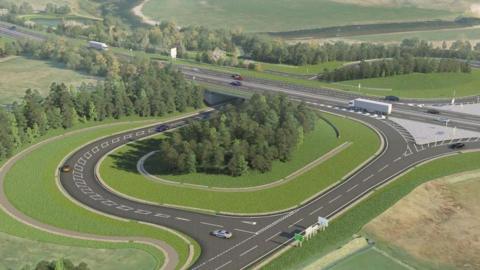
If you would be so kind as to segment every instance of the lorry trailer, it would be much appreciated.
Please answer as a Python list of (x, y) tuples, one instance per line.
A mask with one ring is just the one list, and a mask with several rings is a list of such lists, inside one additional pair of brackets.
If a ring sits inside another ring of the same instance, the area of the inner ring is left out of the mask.
[(355, 109), (365, 111), (371, 113), (375, 113), (384, 115), (388, 115), (391, 114), (392, 110), (392, 104), (376, 101), (359, 98), (356, 99), (349, 102), (349, 107), (351, 107)]
[(101, 50), (108, 50), (108, 45), (104, 43), (95, 41), (89, 41), (88, 44), (89, 47), (94, 49)]

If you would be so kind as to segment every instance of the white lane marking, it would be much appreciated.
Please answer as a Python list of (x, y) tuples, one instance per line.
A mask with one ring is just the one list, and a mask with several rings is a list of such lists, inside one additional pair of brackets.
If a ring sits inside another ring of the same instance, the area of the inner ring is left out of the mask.
[(359, 184), (357, 184), (353, 186), (346, 191), (349, 192), (356, 188), (358, 185)]
[(255, 245), (255, 246), (247, 250), (239, 255), (241, 257), (245, 255), (258, 247), (258, 245)]
[(204, 225), (216, 227), (223, 228), (223, 226), (216, 224), (209, 223), (205, 222), (199, 222)]
[(372, 178), (374, 175), (373, 174), (363, 180), (361, 181), (364, 182), (365, 182)]
[(256, 235), (257, 233), (245, 230), (235, 228), (234, 230), (236, 231), (243, 232)]
[(329, 205), (330, 204), (342, 197), (342, 194), (341, 194), (337, 196), (336, 197), (329, 201)]
[(386, 165), (377, 171), (380, 172), (384, 170), (390, 166), (388, 164)]
[(242, 223), (251, 225), (255, 225), (258, 223), (251, 221), (242, 221)]
[(189, 222), (192, 220), (180, 217), (175, 217), (175, 219)]
[(153, 216), (157, 217), (168, 218), (171, 216), (169, 215), (164, 214), (160, 213), (158, 213)]
[(303, 218), (302, 218), (297, 221), (288, 226), (288, 228), (290, 228), (294, 226), (303, 220)]
[(232, 262), (232, 260), (231, 260), (226, 263), (214, 269), (217, 270), (218, 270), (224, 267)]
[(403, 157), (399, 157), (395, 159), (394, 162), (397, 162), (401, 160), (402, 158)]
[(277, 232), (279, 233), (276, 233), (270, 237), (265, 240), (265, 242), (267, 242), (279, 235), (281, 234), (281, 231)]
[(311, 215), (321, 210), (322, 208), (323, 210), (323, 206), (322, 206), (317, 209), (311, 212), (309, 215)]

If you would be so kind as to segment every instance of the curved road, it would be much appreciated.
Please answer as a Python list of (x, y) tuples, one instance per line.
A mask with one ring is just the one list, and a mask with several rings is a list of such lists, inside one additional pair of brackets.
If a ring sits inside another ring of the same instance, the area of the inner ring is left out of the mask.
[[(192, 269), (242, 269), (248, 267), (289, 242), (295, 233), (300, 232), (317, 221), (318, 216), (331, 217), (359, 199), (376, 187), (390, 180), (418, 163), (440, 156), (452, 153), (448, 146), (434, 144), (419, 146), (407, 141), (394, 127), (389, 120), (383, 120), (334, 107), (330, 108), (323, 106), (322, 110), (347, 116), (367, 123), (381, 133), (386, 145), (380, 155), (345, 181), (295, 210), (266, 216), (253, 216), (249, 217), (205, 214), (159, 205), (146, 204), (128, 199), (112, 193), (101, 184), (95, 172), (96, 165), (102, 157), (115, 148), (132, 141), (156, 134), (155, 126), (130, 131), (102, 139), (83, 147), (68, 158), (66, 163), (74, 165), (73, 173), (61, 174), (61, 183), (67, 192), (75, 199), (93, 209), (119, 217), (161, 225), (183, 232), (198, 241), (202, 248), (202, 254)], [(209, 235), (210, 230), (224, 228), (233, 232), (235, 236), (232, 240), (217, 239)], [(480, 142), (468, 142), (466, 149), (480, 149)], [(172, 121), (169, 125), (178, 126), (187, 124), (186, 120)], [(310, 104), (315, 107), (321, 104)]]

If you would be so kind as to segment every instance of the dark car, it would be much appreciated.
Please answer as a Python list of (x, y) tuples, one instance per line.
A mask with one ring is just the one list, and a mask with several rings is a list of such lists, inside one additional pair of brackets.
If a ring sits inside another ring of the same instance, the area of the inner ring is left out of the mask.
[(16, 26), (12, 26), (8, 29), (12, 30), (16, 30)]
[(238, 80), (243, 80), (243, 77), (239, 74), (233, 74), (232, 77), (233, 79)]
[(458, 142), (460, 143), (455, 143), (450, 145), (450, 148), (453, 149), (461, 149), (465, 147), (465, 145), (466, 144), (462, 143)]
[(67, 173), (68, 173), (72, 171), (72, 169), (70, 165), (66, 164), (62, 166), (60, 170), (62, 171), (60, 172)]
[(230, 83), (232, 86), (242, 86), (242, 83), (239, 81), (234, 81)]
[(427, 113), (431, 114), (435, 114), (436, 115), (440, 114), (440, 111), (433, 109), (429, 109), (428, 108)]
[(163, 132), (169, 129), (169, 126), (167, 125), (161, 125), (159, 126), (158, 126), (154, 129), (158, 132)]
[(387, 96), (386, 95), (385, 100), (390, 101), (396, 102), (400, 101), (400, 98), (396, 96)]

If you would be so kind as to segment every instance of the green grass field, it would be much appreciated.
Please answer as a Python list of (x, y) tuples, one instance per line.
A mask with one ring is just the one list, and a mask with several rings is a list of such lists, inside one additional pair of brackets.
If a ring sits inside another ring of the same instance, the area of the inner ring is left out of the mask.
[(379, 34), (373, 35), (353, 36), (346, 38), (346, 40), (359, 41), (370, 42), (383, 43), (400, 42), (405, 39), (410, 38), (418, 38), (422, 40), (435, 41), (439, 42), (446, 41), (469, 40), (474, 42), (480, 40), (480, 28), (467, 28), (465, 29), (455, 29), (435, 30), (429, 31), (407, 32), (399, 33)]
[[(292, 161), (284, 163), (279, 161), (274, 162), (272, 166), (272, 170), (263, 174), (255, 171), (251, 171), (246, 174), (239, 177), (233, 177), (228, 175), (200, 173), (178, 175), (170, 174), (163, 174), (159, 165), (160, 161), (160, 153), (155, 154), (145, 162), (145, 167), (148, 172), (161, 178), (183, 183), (206, 185), (212, 187), (242, 187), (263, 185), (271, 182), (279, 180), (300, 169), (346, 141), (343, 139), (337, 139), (333, 128), (322, 120), (317, 121), (316, 129), (311, 133), (305, 135), (303, 144), (298, 147), (293, 154)], [(158, 149), (158, 140), (152, 139), (151, 144), (148, 151), (152, 151), (152, 149)], [(136, 162), (139, 160), (135, 160), (131, 165), (133, 170), (136, 170)], [(115, 158), (121, 161), (125, 160), (124, 156), (119, 156)], [(142, 141), (141, 144), (149, 144), (149, 141)], [(137, 153), (136, 149), (134, 157), (144, 153)], [(140, 149), (146, 149), (143, 145)], [(132, 156), (129, 153), (125, 156)], [(134, 143), (131, 147), (135, 147)]]
[(328, 268), (330, 270), (348, 270), (357, 269), (380, 270), (388, 269), (391, 270), (406, 270), (408, 269), (390, 258), (384, 255), (375, 249), (370, 247), (369, 249), (362, 251), (342, 260), (333, 266)]
[[(0, 265), (0, 269), (22, 269), (25, 265), (35, 266), (40, 260), (68, 259), (75, 263), (84, 262), (92, 269), (103, 269), (107, 270), (128, 269), (151, 270), (156, 268), (157, 262), (154, 257), (147, 252), (139, 249), (129, 248), (119, 246), (115, 249), (74, 246), (68, 246), (35, 241), (13, 236), (0, 232), (0, 252), (1, 256)], [(4, 221), (2, 215), (2, 222)]]
[(60, 65), (54, 63), (37, 60), (33, 60), (22, 57), (15, 57), (5, 61), (0, 61), (0, 104), (6, 104), (15, 101), (24, 96), (25, 90), (29, 88), (38, 90), (43, 95), (47, 95), (49, 91), (52, 82), (66, 83), (68, 85), (78, 85), (82, 82), (90, 82), (95, 83), (99, 78), (87, 75), (71, 70), (65, 69)]
[(332, 70), (341, 66), (345, 62), (334, 61), (330, 62), (326, 62), (315, 65), (295, 66), (290, 65), (280, 64), (260, 63), (264, 71), (271, 71), (299, 75), (316, 75), (320, 73), (323, 73), (324, 69)]
[[(335, 116), (326, 116), (340, 129), (341, 140), (353, 142), (350, 147), (293, 180), (282, 185), (267, 189), (247, 192), (220, 192), (172, 186), (152, 181), (145, 178), (136, 171), (130, 170), (116, 169), (115, 159), (110, 156), (105, 159), (100, 167), (100, 174), (107, 185), (122, 193), (154, 202), (207, 209), (219, 212), (250, 213), (262, 213), (282, 210), (299, 204), (307, 198), (319, 192), (339, 180), (356, 167), (374, 154), (380, 145), (379, 138), (375, 132), (359, 123), (354, 121)], [(113, 155), (120, 155), (130, 150), (130, 146), (126, 146), (117, 150)], [(138, 160), (142, 155), (137, 158), (132, 157), (132, 160)], [(285, 198), (280, 201), (276, 198)]]
[(214, 28), (234, 28), (239, 27), (249, 31), (259, 32), (272, 31), (283, 31), (362, 23), (396, 21), (406, 21), (445, 18), (452, 18), (460, 14), (439, 10), (422, 9), (413, 7), (404, 7), (400, 8), (375, 6), (364, 6), (338, 3), (330, 0), (265, 0), (261, 1), (249, 0), (236, 1), (228, 0), (150, 0), (143, 9), (144, 14), (157, 20), (172, 20), (182, 25), (202, 25)]
[[(26, 2), (32, 5), (35, 10), (39, 11), (43, 11), (48, 3), (54, 4), (58, 6), (65, 5), (69, 5), (72, 10), (73, 14), (90, 17), (94, 17), (99, 16), (99, 12), (98, 8), (99, 4), (94, 1), (90, 0), (24, 0), (21, 2)], [(19, 4), (17, 1), (11, 0), (4, 0), (7, 2), (11, 2)]]
[[(334, 85), (346, 90), (360, 92), (364, 94), (384, 96), (389, 95), (393, 95), (401, 97), (418, 98), (452, 98), (454, 90), (456, 91), (456, 96), (465, 96), (478, 95), (480, 92), (480, 69), (473, 69), (471, 73), (441, 73), (421, 74), (419, 73), (389, 77), (358, 80), (340, 82)], [(361, 90), (358, 89), (358, 84), (361, 84)]]
[[(61, 140), (43, 145), (24, 158), (18, 161), (8, 173), (5, 182), (5, 191), (9, 200), (17, 209), (41, 222), (58, 227), (81, 232), (111, 236), (137, 236), (163, 240), (177, 250), (181, 265), (186, 262), (188, 255), (188, 245), (179, 237), (171, 233), (151, 226), (143, 225), (133, 221), (121, 221), (96, 214), (81, 207), (67, 199), (57, 188), (54, 177), (58, 164), (67, 154), (75, 148), (101, 136), (140, 126), (146, 125), (148, 121), (120, 123), (116, 125), (100, 127), (68, 136)], [(11, 224), (7, 229), (9, 234), (22, 236), (31, 239), (28, 234), (19, 235), (24, 230), (33, 230), (29, 228), (20, 228)], [(148, 251), (160, 265), (163, 261), (163, 256), (161, 252), (153, 248), (141, 246)], [(65, 238), (61, 240), (67, 245), (73, 245), (78, 241)], [(41, 235), (44, 241), (51, 242), (55, 237), (51, 235)], [(193, 241), (195, 248), (195, 259), (199, 254), (199, 246)], [(130, 243), (123, 246), (131, 248), (141, 245)], [(162, 119), (149, 119), (150, 123), (161, 121)], [(10, 220), (12, 224), (16, 222)]]
[(480, 152), (474, 153), (465, 153), (436, 160), (418, 167), (383, 188), (376, 191), (372, 195), (332, 221), (325, 233), (320, 233), (311, 240), (304, 243), (302, 248), (297, 248), (291, 249), (261, 269), (267, 270), (292, 269), (299, 269), (313, 262), (319, 258), (351, 240), (351, 236), (359, 232), (363, 226), (383, 212), (409, 193), (418, 186), (426, 182), (437, 178), (462, 172), (479, 169)]

